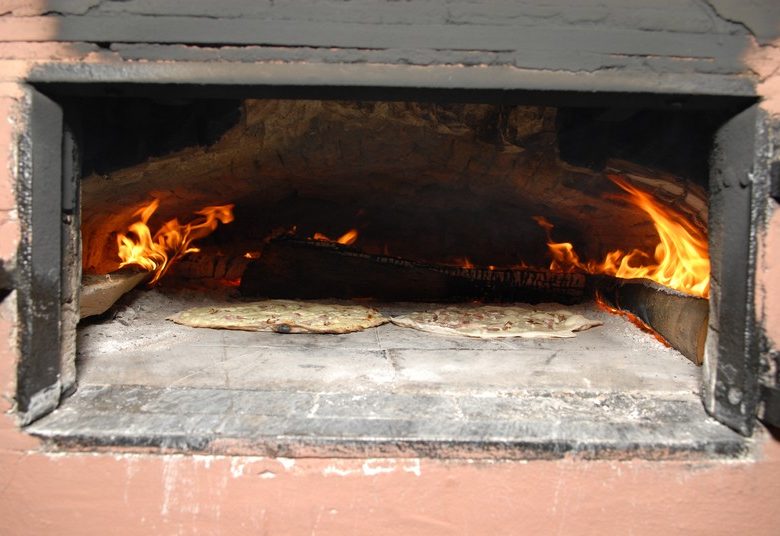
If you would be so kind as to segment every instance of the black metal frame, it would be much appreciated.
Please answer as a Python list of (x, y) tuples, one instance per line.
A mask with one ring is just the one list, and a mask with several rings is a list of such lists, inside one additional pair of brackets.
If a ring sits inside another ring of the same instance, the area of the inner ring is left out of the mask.
[(61, 226), (62, 200), (62, 111), (59, 105), (37, 91), (31, 90), (27, 104), (29, 131), (19, 139), (19, 161), (17, 195), (22, 232), (17, 258), (16, 279), (19, 326), (19, 342), (21, 353), (17, 374), (17, 407), (23, 422), (29, 422), (50, 410), (59, 400), (61, 387), (60, 368), (62, 230)]
[(710, 321), (705, 362), (705, 405), (710, 413), (729, 426), (747, 435), (752, 432), (759, 400), (760, 344), (755, 307), (756, 243), (761, 220), (759, 192), (763, 191), (769, 175), (768, 162), (764, 160), (769, 141), (763, 126), (767, 120), (757, 105), (733, 117), (717, 133), (710, 166), (710, 200), (709, 233), (712, 286), (710, 301)]

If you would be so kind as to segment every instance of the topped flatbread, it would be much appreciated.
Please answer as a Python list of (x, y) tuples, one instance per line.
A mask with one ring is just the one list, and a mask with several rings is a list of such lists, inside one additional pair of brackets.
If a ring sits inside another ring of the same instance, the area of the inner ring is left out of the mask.
[(262, 301), (227, 306), (199, 307), (183, 311), (169, 318), (173, 322), (187, 326), (251, 331), (271, 331), (279, 333), (324, 333), (337, 334), (354, 332), (386, 323), (388, 319), (375, 309), (358, 305), (352, 305), (286, 300), (266, 300)]
[(543, 311), (527, 306), (456, 305), (406, 314), (390, 318), (394, 324), (433, 333), (465, 336), (477, 338), (503, 338), (512, 337), (535, 338), (567, 338), (574, 337), (576, 333), (602, 324), (602, 322), (588, 319), (582, 316), (565, 310)]

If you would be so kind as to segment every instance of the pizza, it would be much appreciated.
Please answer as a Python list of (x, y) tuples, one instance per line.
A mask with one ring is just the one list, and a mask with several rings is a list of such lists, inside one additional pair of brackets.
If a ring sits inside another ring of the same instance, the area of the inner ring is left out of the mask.
[(576, 336), (576, 333), (602, 324), (602, 322), (588, 319), (583, 316), (564, 310), (545, 311), (522, 305), (503, 306), (499, 305), (453, 305), (395, 316), (390, 319), (396, 325), (439, 334), (467, 336), (477, 338), (506, 338), (511, 337), (534, 338), (568, 338)]
[(226, 306), (198, 307), (183, 311), (169, 318), (174, 323), (195, 327), (252, 331), (270, 331), (280, 333), (308, 333), (339, 334), (359, 331), (387, 323), (388, 319), (375, 309), (358, 305), (286, 300), (267, 300)]

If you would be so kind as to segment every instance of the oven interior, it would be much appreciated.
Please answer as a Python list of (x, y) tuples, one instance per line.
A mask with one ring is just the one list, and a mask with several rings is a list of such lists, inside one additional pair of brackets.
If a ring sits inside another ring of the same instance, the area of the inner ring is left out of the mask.
[[(431, 453), (474, 456), (498, 451), (504, 456), (658, 452), (740, 451), (733, 432), (702, 417), (700, 368), (709, 312), (707, 248), (709, 163), (715, 131), (733, 112), (672, 103), (650, 106), (629, 96), (585, 104), (564, 100), (315, 98), (179, 98), (166, 97), (69, 97), (63, 107), (75, 128), (79, 154), (81, 317), (77, 330), (78, 390), (38, 431), (77, 427), (90, 442), (299, 455), (357, 451), (376, 454)], [(352, 333), (325, 334), (195, 328), (169, 321), (187, 308), (231, 306), (269, 298), (371, 306), (388, 318), (441, 307), (509, 306), (520, 301), (539, 311), (567, 310), (600, 324), (568, 338), (481, 338), (434, 334), (389, 323)], [(208, 232), (197, 232), (188, 253), (171, 253), (159, 280), (136, 261), (124, 264), (118, 253), (123, 239), (142, 243), (141, 220), (154, 243), (164, 228), (183, 233), (206, 222)], [(683, 255), (684, 273), (672, 276), (665, 266), (674, 255)]]

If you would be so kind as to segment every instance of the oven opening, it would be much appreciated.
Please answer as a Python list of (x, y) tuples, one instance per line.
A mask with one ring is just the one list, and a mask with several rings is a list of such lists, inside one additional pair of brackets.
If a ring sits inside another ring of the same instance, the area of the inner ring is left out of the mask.
[(710, 317), (709, 164), (714, 134), (725, 116), (712, 110), (645, 109), (626, 97), (598, 106), (432, 100), (203, 99), (70, 98), (68, 108), (79, 123), (80, 179), (80, 268), (76, 393), (38, 431), (80, 425), (80, 441), (216, 451), (246, 450), (281, 455), (439, 453), (517, 457), (575, 454), (588, 456), (687, 455), (695, 451), (730, 453), (744, 448), (735, 433), (706, 419), (701, 402), (701, 371)]

